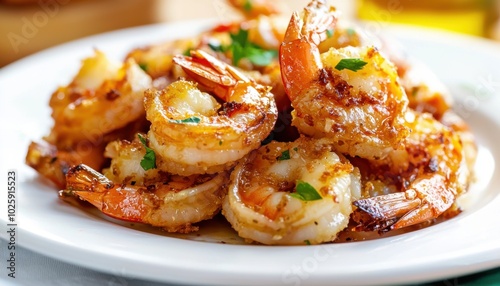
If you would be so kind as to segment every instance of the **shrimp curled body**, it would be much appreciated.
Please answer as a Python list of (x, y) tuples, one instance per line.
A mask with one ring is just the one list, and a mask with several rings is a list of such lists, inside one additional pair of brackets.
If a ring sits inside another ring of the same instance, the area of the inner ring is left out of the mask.
[[(341, 158), (328, 147), (305, 138), (301, 138), (291, 143), (282, 143), (274, 141), (252, 152), (247, 158), (236, 167), (231, 176), (231, 181), (228, 194), (223, 204), (223, 214), (240, 236), (251, 241), (255, 241), (265, 244), (317, 244), (334, 240), (338, 232), (344, 229), (348, 224), (349, 216), (352, 211), (351, 201), (360, 196), (360, 185), (359, 172), (346, 160)], [(299, 182), (305, 182), (314, 188), (320, 194), (321, 198), (313, 201), (305, 201), (295, 197), (291, 193)]]
[(148, 119), (152, 125), (148, 136), (151, 146), (159, 156), (158, 168), (173, 173), (184, 175), (207, 173), (215, 173), (233, 166), (235, 162), (259, 146), (271, 131), (277, 118), (277, 110), (273, 96), (266, 87), (256, 84), (233, 68), (217, 60), (211, 56), (201, 51), (192, 51), (193, 57), (179, 56), (175, 58), (176, 63), (182, 66), (191, 77), (196, 79), (199, 85), (210, 90), (223, 101), (222, 105), (211, 95), (200, 90), (195, 82), (180, 80), (173, 83), (161, 91), (154, 91), (150, 90), (145, 93), (145, 105)]
[(157, 169), (143, 170), (139, 164), (145, 153), (145, 149), (138, 140), (130, 141), (123, 140), (110, 143), (107, 148), (107, 154), (112, 156), (111, 168), (105, 170), (106, 177), (83, 164), (70, 168), (66, 176), (67, 185), (65, 190), (61, 191), (61, 196), (75, 196), (92, 204), (105, 214), (117, 219), (144, 223), (159, 227), (171, 232), (190, 232), (199, 229), (191, 224), (204, 220), (209, 219), (219, 212), (226, 192), (225, 187), (228, 177), (227, 172), (222, 172), (216, 175), (201, 175), (183, 176), (168, 174)]

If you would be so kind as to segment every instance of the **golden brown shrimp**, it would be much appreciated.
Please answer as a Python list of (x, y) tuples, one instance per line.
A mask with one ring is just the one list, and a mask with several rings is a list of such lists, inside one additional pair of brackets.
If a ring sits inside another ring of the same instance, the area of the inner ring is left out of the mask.
[(201, 46), (201, 36), (188, 38), (171, 41), (164, 43), (136, 49), (132, 50), (126, 57), (127, 59), (131, 58), (134, 59), (143, 70), (154, 79), (169, 77), (175, 77), (179, 75), (175, 70), (175, 66), (172, 60), (175, 55), (185, 53), (191, 49)]
[[(373, 47), (349, 47), (338, 49), (332, 49), (320, 55), (317, 44), (325, 37), (325, 32), (335, 24), (335, 17), (332, 11), (323, 1), (315, 0), (305, 8), (302, 19), (297, 12), (293, 14), (280, 50), (280, 61), (283, 81), (288, 95), (295, 109), (293, 123), (302, 133), (319, 138), (329, 138), (337, 151), (354, 156), (376, 159), (384, 157), (390, 151), (401, 147), (401, 142), (409, 133), (405, 116), (408, 100), (404, 90), (399, 83), (396, 68)], [(358, 62), (364, 66), (342, 68)]]
[(113, 156), (111, 166), (105, 173), (113, 179), (111, 180), (85, 165), (80, 165), (70, 168), (66, 176), (67, 187), (60, 193), (62, 197), (69, 195), (75, 196), (92, 204), (105, 214), (117, 219), (144, 223), (163, 228), (170, 232), (190, 232), (199, 229), (191, 224), (204, 220), (209, 219), (219, 212), (226, 192), (225, 184), (229, 176), (225, 171), (215, 175), (203, 175), (181, 176), (168, 174), (157, 169), (144, 170), (140, 163), (145, 154), (145, 147), (136, 139), (132, 142), (124, 140), (110, 143), (107, 153)]
[(347, 226), (352, 209), (351, 201), (360, 197), (359, 172), (345, 158), (340, 157), (327, 146), (316, 140), (303, 137), (293, 142), (286, 143), (274, 141), (252, 152), (246, 159), (239, 163), (231, 175), (231, 181), (228, 194), (223, 204), (223, 214), (240, 236), (248, 240), (268, 244), (315, 244), (333, 241), (338, 233)]
[(222, 105), (211, 95), (201, 91), (194, 82), (182, 80), (173, 83), (161, 91), (148, 90), (145, 94), (145, 103), (147, 118), (152, 124), (148, 136), (151, 147), (158, 155), (158, 168), (173, 173), (184, 175), (199, 173), (214, 173), (227, 169), (252, 150), (258, 148), (271, 131), (277, 118), (277, 111), (273, 96), (268, 87), (258, 85), (232, 67), (219, 61), (205, 52), (199, 50), (191, 52), (193, 57), (177, 56), (173, 60), (184, 69), (189, 76), (197, 81), (199, 86), (211, 91), (222, 101)]
[(387, 194), (361, 199), (353, 203), (357, 208), (354, 212), (352, 218), (358, 223), (357, 230), (391, 230), (398, 229), (435, 219), (447, 211), (453, 210), (457, 213), (456, 198), (466, 191), (470, 173), (465, 160), (463, 147), (459, 136), (453, 131), (440, 123), (427, 113), (408, 112), (415, 117), (411, 124), (412, 134), (404, 140), (404, 149), (392, 151), (386, 158), (379, 160), (372, 160), (367, 164), (370, 184), (366, 186), (364, 196), (369, 196), (382, 193)]
[(65, 176), (70, 167), (87, 161), (93, 168), (100, 168), (104, 161), (104, 156), (102, 156), (103, 148), (96, 148), (90, 145), (85, 146), (81, 144), (81, 148), (86, 148), (83, 150), (77, 150), (79, 149), (65, 151), (56, 149), (57, 147), (45, 141), (38, 142), (33, 142), (29, 145), (26, 157), (26, 164), (36, 170), (41, 175), (54, 183), (59, 190), (65, 188), (66, 184)]
[(104, 135), (119, 129), (144, 116), (143, 94), (146, 89), (151, 87), (151, 78), (141, 70), (139, 66), (132, 60), (128, 61), (123, 65), (111, 61), (102, 53), (97, 50), (95, 55), (84, 60), (80, 70), (73, 80), (68, 86), (59, 88), (52, 96), (50, 104), (53, 111), (54, 125), (47, 140), (59, 148), (72, 148), (81, 141), (90, 141), (97, 145), (103, 142)]
[(141, 119), (131, 123), (122, 128), (107, 134), (103, 136), (101, 141), (92, 141), (90, 140), (80, 141), (70, 148), (59, 147), (46, 141), (33, 142), (29, 145), (27, 154), (25, 160), (26, 164), (34, 169), (41, 175), (55, 184), (58, 189), (63, 189), (66, 185), (65, 176), (70, 167), (80, 164), (85, 164), (94, 169), (99, 170), (104, 166), (107, 161), (103, 153), (107, 143), (118, 138), (127, 139), (132, 139), (137, 132), (142, 132), (149, 129), (149, 125), (145, 118)]

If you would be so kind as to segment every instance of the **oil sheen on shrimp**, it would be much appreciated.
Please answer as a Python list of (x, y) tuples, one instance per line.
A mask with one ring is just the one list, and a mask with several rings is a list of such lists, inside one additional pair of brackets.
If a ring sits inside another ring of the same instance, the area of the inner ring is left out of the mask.
[[(274, 141), (255, 150), (243, 161), (237, 165), (231, 176), (229, 192), (223, 204), (223, 214), (240, 236), (250, 241), (273, 245), (314, 244), (333, 241), (338, 233), (347, 226), (352, 209), (351, 201), (360, 197), (360, 186), (359, 171), (352, 166), (345, 158), (340, 157), (324, 144), (302, 137), (291, 143), (278, 142)], [(321, 197), (317, 200), (305, 200), (294, 197), (293, 192), (298, 191), (297, 186), (306, 183), (317, 191)]]
[[(158, 168), (170, 172), (183, 175), (199, 173), (214, 173), (227, 169), (252, 150), (257, 148), (270, 133), (278, 116), (274, 99), (268, 88), (255, 83), (232, 67), (201, 51), (192, 51), (193, 57), (178, 56), (173, 59), (196, 81), (179, 80), (161, 91), (148, 90), (145, 94), (145, 103), (147, 118), (152, 124), (148, 136), (151, 147), (158, 155)], [(213, 93), (201, 92), (200, 87)], [(214, 95), (224, 102), (220, 105)]]
[[(334, 26), (336, 19), (332, 11), (323, 1), (317, 0), (310, 3), (304, 10), (302, 17), (297, 13), (293, 14), (280, 50), (280, 61), (283, 81), (288, 95), (295, 109), (293, 123), (301, 133), (318, 138), (328, 138), (338, 151), (349, 155), (375, 159), (383, 157), (390, 151), (401, 147), (401, 142), (409, 133), (405, 117), (408, 101), (406, 94), (399, 82), (397, 72), (392, 63), (388, 60), (373, 46), (361, 47), (348, 47), (337, 49), (332, 48), (321, 55), (318, 48), (319, 42), (326, 37), (325, 32)], [(355, 60), (366, 64), (358, 70), (338, 67), (339, 63)]]
[(151, 87), (151, 79), (132, 59), (122, 65), (107, 58), (102, 52), (96, 51), (95, 55), (84, 60), (80, 70), (73, 80), (68, 86), (59, 88), (52, 96), (50, 103), (54, 120), (54, 125), (51, 133), (48, 137), (48, 141), (60, 148), (71, 148), (80, 141), (87, 141), (101, 143), (104, 135), (124, 127), (128, 124), (135, 121), (144, 116), (143, 94), (146, 89)]
[[(404, 142), (404, 149), (391, 152), (386, 158), (379, 160), (371, 160), (368, 164), (368, 174), (373, 179), (378, 179), (379, 185), (372, 184), (369, 196), (376, 195), (356, 201), (353, 203), (357, 208), (352, 217), (358, 224), (358, 230), (393, 230), (433, 220), (446, 212), (451, 215), (459, 212), (456, 203), (457, 197), (466, 192), (470, 177), (470, 171), (459, 135), (436, 120), (428, 113), (411, 112), (415, 119), (411, 121), (412, 133)], [(390, 193), (382, 194), (386, 189)]]
[(66, 175), (67, 187), (60, 193), (62, 197), (70, 195), (75, 196), (92, 204), (105, 214), (117, 219), (144, 223), (163, 228), (167, 231), (184, 233), (198, 230), (193, 224), (203, 220), (209, 219), (219, 212), (226, 192), (227, 172), (221, 172), (215, 175), (198, 175), (184, 176), (174, 175), (155, 169), (145, 170), (141, 167), (140, 163), (145, 154), (144, 146), (137, 139), (133, 141), (120, 140), (110, 143), (107, 148), (107, 155), (112, 157), (111, 167), (104, 172), (110, 177), (108, 178), (85, 165), (78, 165), (70, 169)]

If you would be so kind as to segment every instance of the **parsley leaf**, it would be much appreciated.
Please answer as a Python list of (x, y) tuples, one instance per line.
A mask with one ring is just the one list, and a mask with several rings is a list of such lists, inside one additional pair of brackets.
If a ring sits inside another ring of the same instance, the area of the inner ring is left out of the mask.
[(218, 43), (208, 43), (209, 48), (214, 51), (217, 52), (225, 52), (225, 50), (223, 46)]
[(253, 45), (254, 46), (249, 46), (246, 51), (246, 58), (247, 58), (254, 64), (259, 66), (263, 66), (267, 65), (271, 63), (273, 59), (278, 57), (278, 51), (276, 50), (265, 50)]
[(356, 30), (352, 28), (347, 28), (346, 31), (349, 36), (352, 36), (356, 34)]
[(270, 64), (273, 59), (278, 57), (278, 50), (268, 50), (264, 49), (248, 40), (249, 30), (241, 29), (236, 33), (231, 33), (230, 36), (231, 40), (231, 44), (224, 46), (219, 45), (211, 43), (207, 44), (213, 51), (218, 52), (225, 52), (229, 51), (231, 53), (233, 65), (238, 65), (241, 59), (246, 58), (252, 63), (259, 66), (264, 66)]
[(357, 58), (348, 58), (346, 59), (342, 59), (335, 67), (335, 69), (339, 70), (347, 69), (355, 72), (362, 69), (367, 63), (361, 59)]
[(284, 160), (288, 160), (292, 157), (290, 157), (290, 152), (287, 148), (287, 150), (283, 151), (279, 157), (277, 157), (277, 160), (280, 161)]
[(307, 245), (311, 245), (311, 242), (308, 240), (304, 240), (304, 243)]
[(146, 150), (146, 153), (140, 163), (141, 166), (145, 171), (156, 168), (156, 156), (153, 149), (149, 148), (146, 144), (146, 139), (139, 134), (138, 135), (139, 139), (141, 143), (142, 143)]
[(168, 120), (172, 123), (184, 124), (185, 123), (195, 123), (195, 124), (200, 122), (201, 120), (200, 118), (196, 117), (188, 117), (190, 118), (182, 119), (174, 119)]
[(331, 38), (333, 36), (334, 32), (334, 31), (333, 29), (330, 29), (326, 30), (326, 32), (327, 38)]
[(191, 52), (192, 48), (191, 49), (190, 47), (186, 49), (183, 53), (184, 56), (191, 56)]
[(147, 72), (147, 68), (148, 68), (146, 63), (140, 63), (138, 64), (141, 69), (145, 72)]
[(299, 199), (303, 201), (311, 201), (318, 200), (322, 199), (321, 195), (319, 194), (313, 186), (306, 182), (298, 180), (296, 186), (296, 193), (291, 193), (290, 196)]
[(247, 12), (251, 11), (252, 9), (252, 4), (250, 0), (246, 0), (243, 6), (243, 9)]

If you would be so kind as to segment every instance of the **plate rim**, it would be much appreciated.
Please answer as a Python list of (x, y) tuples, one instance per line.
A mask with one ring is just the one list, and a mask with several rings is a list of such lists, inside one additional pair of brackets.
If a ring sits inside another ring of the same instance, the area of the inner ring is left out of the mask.
[[(32, 243), (18, 243), (23, 247), (44, 255), (60, 260), (102, 272), (103, 269), (98, 267), (95, 260), (104, 260), (109, 259), (109, 253), (104, 253), (94, 250), (89, 252), (95, 257), (86, 262), (75, 259), (89, 253), (88, 249), (78, 248), (70, 244), (61, 244), (74, 251), (71, 256), (65, 256), (67, 250), (62, 249), (54, 251), (45, 246), (52, 244), (57, 247), (57, 243), (44, 236), (40, 237), (31, 231), (19, 228), (19, 237), (25, 237)], [(21, 59), (0, 69), (0, 79), (4, 78), (10, 72), (20, 69), (34, 61), (62, 50), (68, 49), (81, 44), (100, 40), (107, 37), (149, 29), (186, 25), (186, 23), (193, 25), (209, 25), (213, 23), (214, 19), (150, 25), (118, 30), (87, 37), (56, 46)], [(120, 273), (121, 269), (115, 268), (115, 270), (104, 271), (108, 273), (163, 282), (199, 283), (205, 282), (231, 284), (236, 281), (245, 282), (240, 280), (242, 276), (255, 279), (252, 283), (278, 282), (273, 271), (262, 271), (258, 272), (246, 270), (238, 273), (217, 273), (221, 275), (227, 275), (223, 281), (219, 281), (207, 270), (202, 280), (194, 277), (176, 279), (176, 278), (166, 280), (161, 277), (152, 275), (147, 269), (142, 268), (144, 276), (131, 275), (130, 271), (125, 273)], [(443, 268), (441, 273), (436, 273), (426, 281), (450, 277), (450, 275), (463, 275), (500, 266), (500, 259), (494, 260), (491, 250), (500, 258), (500, 246), (493, 248), (484, 249), (481, 255), (490, 254), (492, 260), (472, 265), (456, 265), (451, 268)], [(433, 34), (432, 40), (443, 40), (442, 34), (451, 35), (454, 41), (463, 41), (469, 43), (479, 41), (482, 48), (488, 49), (499, 48), (500, 44), (494, 43), (473, 37), (433, 31), (429, 33), (428, 29), (412, 28), (409, 30), (417, 30), (423, 33)], [(379, 280), (383, 283), (403, 283), (422, 282), (418, 275), (411, 278), (389, 278), (392, 280)], [(322, 273), (315, 276), (311, 275), (309, 282), (320, 284), (324, 283), (326, 278), (332, 277)], [(291, 247), (279, 246), (278, 249), (286, 249), (290, 248), (297, 249), (317, 249), (331, 246), (331, 244), (316, 246), (295, 246)], [(112, 257), (118, 267), (122, 261), (138, 262), (120, 254), (116, 254)], [(481, 211), (491, 212), (492, 206), (500, 206), (500, 200), (499, 195)], [(237, 246), (225, 245), (226, 248), (252, 247), (252, 249), (266, 249), (270, 246), (253, 245), (249, 246)], [(351, 284), (365, 285), (363, 280), (341, 281)], [(183, 265), (186, 274), (194, 270), (188, 265)], [(389, 30), (403, 29), (407, 33), (407, 27), (390, 27)], [(1, 217), (2, 227), (6, 225), (6, 220)], [(5, 231), (2, 231), (2, 239), (6, 240)], [(199, 244), (200, 242), (189, 241), (187, 244)], [(453, 224), (457, 221), (448, 221), (443, 224)], [(361, 243), (366, 244), (367, 242), (350, 243), (354, 245)], [(420, 231), (432, 232), (432, 230), (425, 229)], [(212, 275), (211, 281), (205, 280)], [(197, 269), (201, 274), (204, 269)], [(180, 244), (186, 244), (182, 239)], [(220, 248), (219, 244), (214, 248)], [(172, 272), (180, 271), (180, 268)], [(143, 264), (150, 266), (147, 262)], [(442, 258), (435, 261), (444, 260)], [(255, 277), (258, 273), (260, 277)], [(4, 168), (4, 162), (1, 167)], [(390, 238), (382, 238), (386, 240)]]

